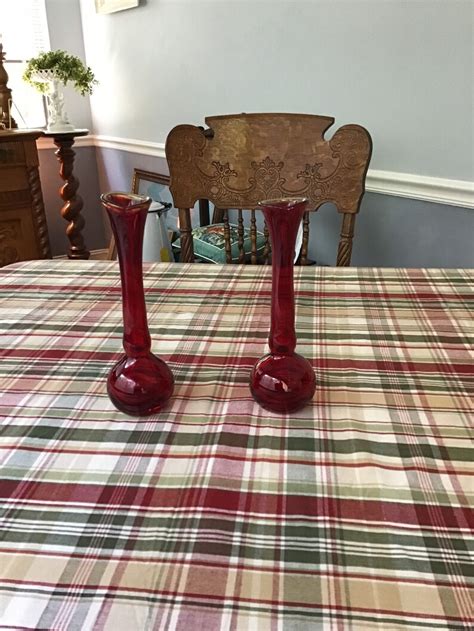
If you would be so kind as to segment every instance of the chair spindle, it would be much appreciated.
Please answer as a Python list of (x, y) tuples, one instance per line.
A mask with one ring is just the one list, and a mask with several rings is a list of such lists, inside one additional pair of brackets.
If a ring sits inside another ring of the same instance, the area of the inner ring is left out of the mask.
[(245, 261), (244, 238), (244, 222), (243, 218), (242, 209), (238, 209), (238, 241), (239, 259), (239, 263), (243, 263)]
[(253, 208), (251, 211), (250, 230), (251, 252), (251, 264), (257, 264), (257, 239), (256, 218), (255, 211)]
[(301, 252), (300, 257), (300, 262), (299, 260), (300, 265), (308, 265), (308, 261), (307, 254), (308, 256), (309, 233), (309, 224), (310, 220), (309, 216), (309, 212), (305, 212), (303, 218), (303, 232)]
[(223, 212), (224, 236), (225, 249), (226, 257), (226, 263), (232, 263), (231, 239), (229, 221), (228, 211), (226, 208)]
[(264, 230), (265, 244), (263, 254), (263, 261), (266, 265), (270, 264), (270, 252), (271, 250), (269, 238), (269, 231), (266, 222), (265, 222), (264, 226)]
[(222, 208), (214, 207), (212, 218), (212, 223), (222, 223), (223, 219), (224, 210)]
[(200, 199), (199, 202), (199, 212), (200, 226), (205, 226), (209, 225), (210, 221), (209, 201), (206, 199)]

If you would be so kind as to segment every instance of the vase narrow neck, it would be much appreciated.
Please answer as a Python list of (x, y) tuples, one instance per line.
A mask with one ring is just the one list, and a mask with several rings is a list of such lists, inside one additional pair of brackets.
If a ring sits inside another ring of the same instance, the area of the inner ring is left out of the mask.
[(270, 332), (268, 341), (271, 353), (277, 355), (290, 355), (294, 353), (296, 345), (295, 320), (294, 285), (293, 273), (295, 244), (298, 231), (306, 206), (306, 199), (291, 203), (285, 202), (266, 205), (262, 202), (262, 208), (269, 231), (272, 249), (272, 289), (271, 322)]
[(105, 206), (109, 216), (116, 244), (120, 268), (122, 289), (123, 319), (124, 323), (123, 344), (126, 355), (130, 357), (137, 357), (150, 353), (151, 340), (148, 328), (144, 293), (142, 265), (144, 228), (149, 204), (136, 209), (119, 210)]

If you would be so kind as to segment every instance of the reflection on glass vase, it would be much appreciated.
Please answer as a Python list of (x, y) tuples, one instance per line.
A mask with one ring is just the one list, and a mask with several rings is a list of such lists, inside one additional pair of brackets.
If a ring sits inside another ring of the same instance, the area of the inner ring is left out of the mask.
[(134, 416), (145, 416), (161, 411), (173, 393), (174, 385), (173, 376), (168, 366), (163, 360), (151, 353), (151, 340), (148, 328), (143, 283), (142, 260), (144, 228), (151, 199), (139, 195), (117, 192), (112, 192), (101, 195), (101, 201), (108, 214), (115, 239), (119, 261), (122, 287), (123, 315), (124, 326), (123, 343), (125, 354), (112, 369), (108, 377), (107, 390), (112, 403), (121, 411)]
[(290, 412), (301, 408), (311, 400), (315, 391), (315, 376), (311, 364), (303, 357), (295, 352), (296, 343), (295, 322), (294, 285), (293, 279), (294, 257), (296, 237), (307, 203), (305, 198), (286, 199), (262, 201), (258, 204), (262, 209), (269, 231), (272, 248), (272, 284), (271, 325), (269, 339), (270, 353), (259, 359), (252, 371), (250, 385), (252, 395), (261, 406), (274, 412)]

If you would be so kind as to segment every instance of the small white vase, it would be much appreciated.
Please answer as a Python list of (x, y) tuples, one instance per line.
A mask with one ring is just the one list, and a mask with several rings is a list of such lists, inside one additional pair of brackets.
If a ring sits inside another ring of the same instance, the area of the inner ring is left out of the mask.
[(35, 80), (47, 82), (50, 84), (50, 89), (46, 94), (48, 109), (47, 131), (62, 133), (73, 131), (74, 127), (69, 121), (67, 114), (64, 108), (64, 97), (60, 88), (62, 84), (55, 76), (54, 71), (50, 70), (44, 70), (35, 72)]

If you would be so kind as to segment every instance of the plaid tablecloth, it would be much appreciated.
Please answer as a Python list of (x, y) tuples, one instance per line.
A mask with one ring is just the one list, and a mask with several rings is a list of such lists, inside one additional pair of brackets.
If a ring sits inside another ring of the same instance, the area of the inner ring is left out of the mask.
[(252, 364), (265, 352), (269, 324), (270, 268), (163, 264), (146, 267), (145, 283), (153, 350), (169, 362), (177, 382), (169, 410), (146, 420), (128, 417), (113, 409), (105, 391), (108, 370), (121, 353), (122, 322), (119, 275), (113, 262), (38, 261), (19, 264), (0, 270), (1, 325), (0, 400), (0, 627), (4, 629), (125, 630), (281, 630), (468, 629), (472, 623), (472, 507), (473, 335), (473, 273), (466, 270), (399, 270), (308, 268), (296, 270), (298, 350), (312, 361), (319, 385), (312, 405), (289, 417), (264, 411), (252, 399), (247, 385)]

